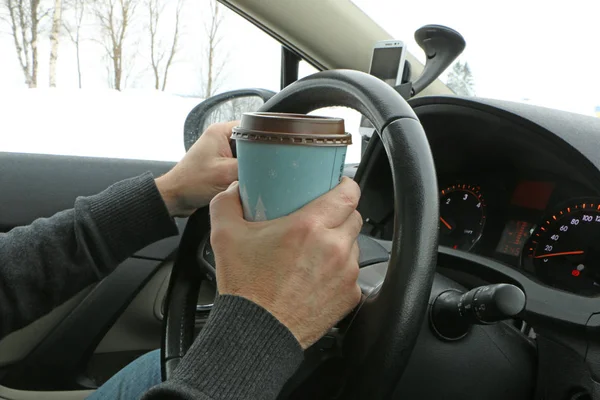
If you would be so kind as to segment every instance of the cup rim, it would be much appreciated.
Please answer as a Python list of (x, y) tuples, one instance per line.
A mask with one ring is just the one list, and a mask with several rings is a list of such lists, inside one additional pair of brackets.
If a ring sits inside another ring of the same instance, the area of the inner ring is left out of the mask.
[(309, 134), (295, 133), (291, 134), (270, 132), (264, 132), (253, 130), (249, 130), (239, 127), (234, 127), (231, 138), (235, 140), (272, 144), (296, 145), (326, 147), (331, 147), (348, 146), (352, 144), (352, 135), (349, 133), (329, 135), (319, 134)]
[(303, 114), (289, 113), (249, 112), (243, 114), (239, 125), (236, 129), (243, 129), (247, 131), (285, 135), (295, 135), (302, 134), (315, 136), (336, 135), (346, 135), (345, 128), (344, 119), (338, 117), (316, 116)]

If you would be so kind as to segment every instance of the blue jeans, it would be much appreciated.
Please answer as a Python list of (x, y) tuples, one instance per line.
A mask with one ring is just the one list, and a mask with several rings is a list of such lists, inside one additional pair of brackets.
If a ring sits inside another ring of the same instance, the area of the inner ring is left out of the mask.
[(155, 350), (140, 357), (125, 367), (89, 396), (85, 400), (139, 400), (145, 392), (162, 382), (161, 381), (160, 350)]

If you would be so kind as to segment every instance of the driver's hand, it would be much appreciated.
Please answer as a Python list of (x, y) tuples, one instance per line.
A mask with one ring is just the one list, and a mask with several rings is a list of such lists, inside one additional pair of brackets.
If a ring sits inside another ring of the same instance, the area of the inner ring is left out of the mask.
[(168, 173), (156, 179), (156, 183), (171, 216), (189, 216), (198, 208), (208, 205), (213, 197), (227, 188), (238, 177), (237, 160), (233, 158), (229, 141), (233, 127), (238, 125), (239, 121), (215, 124), (209, 127), (189, 150), (180, 162)]
[(292, 214), (278, 219), (262, 222), (248, 222), (244, 220), (237, 181), (212, 200), (210, 210), (212, 227), (211, 240), (216, 260), (218, 289), (220, 293), (241, 296), (254, 302), (266, 309), (290, 330), (303, 348), (307, 348), (322, 336), (357, 305), (362, 295), (357, 280), (359, 274), (357, 237), (362, 226), (362, 218), (356, 209), (360, 195), (360, 189), (352, 179), (344, 178), (336, 188)]

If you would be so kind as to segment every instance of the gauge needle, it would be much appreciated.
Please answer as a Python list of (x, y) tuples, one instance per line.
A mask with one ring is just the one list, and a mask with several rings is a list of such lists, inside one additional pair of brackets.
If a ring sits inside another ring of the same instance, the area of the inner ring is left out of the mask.
[(453, 229), (451, 225), (442, 217), (440, 216), (439, 218), (442, 223), (450, 230), (452, 230)]
[(571, 255), (577, 255), (582, 254), (585, 252), (581, 250), (577, 250), (575, 251), (571, 251), (554, 253), (550, 253), (537, 256), (534, 258), (545, 258), (558, 256)]

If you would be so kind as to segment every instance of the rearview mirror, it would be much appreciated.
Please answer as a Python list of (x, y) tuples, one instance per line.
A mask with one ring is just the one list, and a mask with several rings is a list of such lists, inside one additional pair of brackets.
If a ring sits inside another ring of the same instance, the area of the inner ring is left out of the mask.
[(206, 99), (191, 110), (186, 119), (184, 126), (184, 144), (186, 151), (193, 145), (208, 126), (214, 123), (231, 121), (240, 119), (243, 113), (248, 112), (256, 111), (276, 93), (269, 90), (261, 89), (241, 89), (220, 94)]

